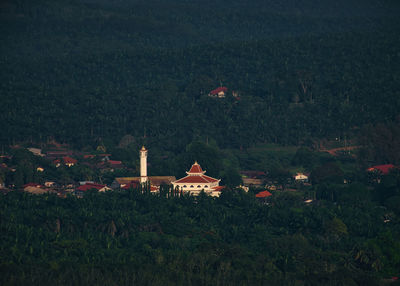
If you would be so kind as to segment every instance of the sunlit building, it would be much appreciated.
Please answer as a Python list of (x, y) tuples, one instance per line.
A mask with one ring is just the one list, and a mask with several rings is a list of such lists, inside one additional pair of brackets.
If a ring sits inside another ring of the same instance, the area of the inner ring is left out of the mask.
[(224, 187), (219, 185), (221, 179), (216, 179), (205, 175), (206, 171), (203, 171), (200, 165), (196, 161), (191, 167), (186, 176), (173, 182), (172, 183), (174, 188), (185, 193), (189, 193), (193, 195), (198, 195), (203, 189), (206, 194), (213, 196), (220, 196), (221, 191)]

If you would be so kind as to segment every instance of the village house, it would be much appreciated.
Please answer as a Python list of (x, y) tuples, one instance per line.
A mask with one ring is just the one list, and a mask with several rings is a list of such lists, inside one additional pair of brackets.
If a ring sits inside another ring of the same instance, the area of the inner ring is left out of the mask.
[(263, 190), (265, 191), (261, 191), (255, 195), (256, 198), (265, 199), (273, 195), (267, 190)]
[(211, 91), (210, 92), (208, 95), (210, 97), (224, 98), (226, 96), (228, 89), (227, 87), (219, 87)]
[(53, 181), (45, 181), (44, 185), (47, 187), (55, 187), (56, 185), (57, 184)]
[(259, 171), (244, 170), (239, 172), (242, 178), (243, 184), (244, 186), (249, 187), (251, 186), (256, 187), (261, 187), (264, 185), (264, 181), (266, 176), (265, 172)]
[(53, 162), (53, 163), (57, 168), (61, 166), (61, 164), (65, 164), (63, 165), (70, 167), (74, 166), (78, 162), (77, 160), (73, 158), (68, 156), (65, 156), (61, 158), (63, 159), (55, 159)]
[(382, 165), (379, 165), (373, 166), (367, 169), (368, 172), (376, 172), (380, 174), (385, 175), (389, 174), (389, 173), (392, 169), (397, 168), (397, 167), (392, 164), (386, 164)]
[(70, 150), (56, 150), (54, 151), (47, 151), (46, 154), (46, 158), (49, 160), (53, 160), (61, 158), (67, 156), (71, 156), (73, 152)]
[(53, 189), (49, 188), (46, 187), (40, 184), (34, 183), (28, 183), (24, 185), (23, 186), (23, 191), (26, 192), (33, 194), (40, 195), (38, 194), (52, 193), (56, 193)]
[(101, 170), (103, 172), (113, 172), (116, 170), (125, 168), (122, 162), (123, 161), (111, 160), (107, 160), (105, 161), (101, 161), (101, 162), (97, 164), (97, 168)]
[(85, 154), (84, 156), (83, 154), (83, 159), (87, 160), (90, 159), (88, 160), (93, 159), (97, 156), (93, 154)]
[(36, 156), (44, 157), (46, 155), (42, 154), (42, 149), (30, 147), (31, 148), (27, 148), (27, 150), (34, 154)]
[(89, 182), (86, 183), (76, 188), (75, 193), (78, 197), (82, 197), (84, 193), (90, 190), (96, 190), (99, 192), (103, 192), (107, 191), (112, 190), (110, 187), (106, 186), (106, 185)]
[[(210, 97), (217, 98), (225, 98), (228, 94), (228, 88), (223, 86), (221, 86), (209, 92), (208, 96)], [(236, 91), (232, 91), (231, 94), (236, 100), (240, 100), (239, 93)]]
[(76, 165), (78, 161), (75, 159), (71, 157), (67, 156), (66, 156), (62, 158), (63, 161), (66, 166), (71, 167), (75, 165), (75, 163)]
[(296, 182), (308, 182), (309, 176), (307, 174), (301, 173), (296, 173), (293, 177)]
[(387, 175), (394, 169), (399, 168), (392, 164), (385, 164), (383, 165), (376, 165), (371, 167), (366, 170), (368, 173), (369, 178), (370, 182), (379, 183), (381, 182), (381, 177)]

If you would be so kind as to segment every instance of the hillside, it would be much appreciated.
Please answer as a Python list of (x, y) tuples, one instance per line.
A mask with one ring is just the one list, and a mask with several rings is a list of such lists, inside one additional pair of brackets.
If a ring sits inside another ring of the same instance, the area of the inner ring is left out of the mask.
[[(80, 148), (100, 138), (116, 143), (127, 133), (141, 139), (145, 133), (148, 143), (176, 153), (195, 138), (214, 138), (221, 147), (246, 147), (261, 142), (288, 144), (308, 144), (306, 140), (357, 134), (359, 128), (368, 123), (393, 121), (398, 114), (399, 98), (399, 21), (396, 17), (400, 6), (394, 1), (343, 1), (332, 3), (285, 1), (279, 3), (258, 1), (247, 4), (243, 1), (82, 1), (21, 1), (1, 3), (0, 34), (2, 39), (0, 62), (0, 119), (2, 123), (1, 144), (6, 145), (21, 141), (41, 142), (52, 138), (73, 144)], [(240, 101), (228, 98), (219, 101), (206, 97), (207, 93), (221, 84), (240, 94)]]

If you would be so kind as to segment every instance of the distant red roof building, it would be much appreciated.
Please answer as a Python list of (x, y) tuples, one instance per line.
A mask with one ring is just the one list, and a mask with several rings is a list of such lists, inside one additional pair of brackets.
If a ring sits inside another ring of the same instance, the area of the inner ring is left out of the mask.
[(99, 163), (98, 166), (99, 168), (104, 169), (120, 169), (124, 168), (122, 161), (110, 160), (106, 161), (104, 161)]
[(210, 90), (209, 96), (216, 97), (225, 97), (226, 92), (227, 94), (228, 88), (226, 87), (220, 87), (215, 89), (211, 91)]
[(126, 190), (135, 189), (139, 186), (139, 182), (137, 181), (132, 181), (128, 183), (122, 187), (120, 188)]
[(45, 187), (40, 184), (31, 182), (29, 183), (28, 183), (24, 185), (23, 184), (23, 188), (30, 187), (43, 188)]
[[(74, 165), (78, 162), (77, 160), (73, 158), (68, 156), (64, 156), (63, 158), (62, 156), (62, 160), (66, 166), (70, 167)], [(55, 162), (58, 160), (53, 161)], [(58, 162), (59, 164), (59, 161)], [(56, 164), (57, 166), (57, 163)]]
[(59, 158), (65, 156), (71, 155), (72, 151), (66, 150), (59, 150), (55, 151), (48, 151), (46, 154), (47, 157), (55, 158)]
[(387, 175), (390, 171), (392, 169), (397, 167), (392, 164), (386, 164), (382, 165), (379, 165), (373, 166), (367, 169), (367, 171), (371, 171), (370, 172), (374, 171), (378, 171), (382, 173), (383, 175)]
[(272, 195), (269, 191), (265, 190), (266, 191), (262, 191), (256, 194), (256, 197), (259, 198), (264, 198), (268, 197)]
[(75, 190), (83, 192), (94, 189), (98, 191), (103, 192), (107, 190), (111, 190), (112, 189), (106, 186), (106, 185), (94, 183), (87, 183), (85, 184), (80, 186)]
[(0, 169), (8, 169), (10, 168), (6, 165), (8, 164), (3, 163), (0, 164)]
[(82, 157), (85, 159), (92, 159), (96, 157), (96, 155), (91, 154), (87, 154)]

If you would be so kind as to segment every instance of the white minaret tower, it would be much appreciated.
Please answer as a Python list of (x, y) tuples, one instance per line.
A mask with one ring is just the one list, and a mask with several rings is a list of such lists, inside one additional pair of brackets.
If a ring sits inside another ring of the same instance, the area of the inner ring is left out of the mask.
[(143, 145), (140, 151), (140, 181), (141, 183), (145, 183), (148, 181), (147, 172), (147, 151), (145, 147)]

